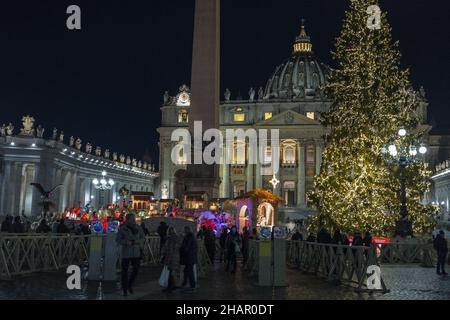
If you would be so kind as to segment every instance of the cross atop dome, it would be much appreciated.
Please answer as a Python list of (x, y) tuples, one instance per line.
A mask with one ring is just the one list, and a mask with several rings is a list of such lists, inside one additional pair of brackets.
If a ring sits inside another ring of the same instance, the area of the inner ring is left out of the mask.
[(312, 45), (310, 37), (307, 34), (305, 28), (305, 19), (301, 19), (301, 29), (300, 33), (296, 38), (296, 40), (293, 47), (294, 49), (294, 54), (298, 54), (308, 52), (312, 52)]

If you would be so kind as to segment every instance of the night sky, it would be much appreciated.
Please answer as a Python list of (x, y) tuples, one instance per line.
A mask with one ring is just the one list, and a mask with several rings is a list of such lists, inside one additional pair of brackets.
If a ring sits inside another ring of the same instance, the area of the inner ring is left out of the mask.
[[(194, 5), (194, 0), (101, 1), (89, 0), (2, 1), (0, 5), (0, 124), (13, 122), (18, 130), (21, 116), (29, 114), (36, 118), (36, 123), (46, 127), (46, 135), (50, 135), (53, 127), (64, 130), (67, 139), (72, 135), (99, 146), (140, 158), (147, 152), (157, 164), (158, 153), (156, 128), (160, 125), (160, 109), (165, 89), (174, 95), (181, 84), (190, 82)], [(276, 66), (290, 55), (295, 37), (299, 31), (301, 18), (306, 18), (307, 32), (312, 38), (315, 53), (323, 62), (333, 65), (329, 54), (340, 31), (344, 14), (348, 4), (346, 0), (222, 0), (222, 90), (230, 88), (235, 98), (239, 92), (246, 98), (250, 87), (264, 86)], [(382, 10), (388, 11), (394, 39), (399, 40), (403, 56), (403, 65), (411, 70), (414, 87), (424, 86), (430, 103), (429, 117), (441, 130), (450, 127), (450, 23), (447, 0), (385, 0), (381, 2)], [(72, 4), (80, 5), (82, 12), (82, 31), (69, 31), (66, 27), (66, 8)]]

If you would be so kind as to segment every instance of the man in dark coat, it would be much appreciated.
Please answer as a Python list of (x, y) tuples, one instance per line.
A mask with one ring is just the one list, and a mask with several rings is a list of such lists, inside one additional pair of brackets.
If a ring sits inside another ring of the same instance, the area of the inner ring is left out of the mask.
[(160, 254), (161, 252), (161, 251), (164, 246), (167, 239), (167, 237), (168, 225), (163, 221), (162, 220), (157, 230), (157, 232), (160, 238)]
[(65, 223), (65, 219), (63, 218), (61, 219), (60, 220), (57, 229), (57, 233), (60, 234), (70, 234), (70, 231), (68, 227), (67, 227)]
[(371, 247), (372, 241), (373, 239), (371, 233), (368, 231), (366, 231), (365, 236), (363, 240), (363, 245), (367, 247)]
[(303, 241), (303, 235), (299, 232), (298, 228), (292, 236), (291, 239), (293, 241)]
[(434, 247), (437, 252), (438, 257), (437, 272), (438, 275), (447, 275), (445, 268), (446, 259), (448, 252), (448, 247), (447, 242), (445, 238), (445, 232), (441, 230), (434, 241)]
[(317, 236), (317, 241), (318, 243), (327, 244), (331, 243), (331, 236), (329, 232), (324, 228), (322, 227), (318, 233)]
[(19, 234), (20, 233), (24, 233), (24, 227), (21, 221), (21, 220), (20, 216), (16, 216), (14, 219), (14, 221), (11, 226), (10, 233), (15, 233)]
[(1, 225), (0, 233), (1, 232), (10, 232), (12, 224), (12, 220), (13, 220), (12, 216), (8, 215), (7, 215)]
[(197, 263), (197, 252), (198, 250), (196, 237), (191, 230), (187, 225), (184, 229), (185, 235), (180, 248), (180, 264), (185, 266), (184, 269), (184, 278), (182, 286), (184, 288), (187, 284), (188, 279), (189, 281), (191, 290), (195, 290), (196, 286), (196, 281), (194, 271), (194, 267)]
[(220, 262), (225, 261), (226, 261), (226, 242), (228, 234), (228, 230), (227, 228), (223, 228), (221, 233), (219, 241), (220, 245), (221, 252), (220, 253)]
[(206, 230), (205, 234), (204, 239), (205, 246), (210, 260), (212, 264), (214, 264), (216, 247), (216, 237), (211, 227), (210, 227)]
[(310, 233), (306, 241), (312, 243), (316, 242), (316, 236), (312, 233)]
[(50, 233), (51, 231), (51, 229), (47, 223), (46, 219), (42, 219), (39, 225), (36, 229), (36, 233)]

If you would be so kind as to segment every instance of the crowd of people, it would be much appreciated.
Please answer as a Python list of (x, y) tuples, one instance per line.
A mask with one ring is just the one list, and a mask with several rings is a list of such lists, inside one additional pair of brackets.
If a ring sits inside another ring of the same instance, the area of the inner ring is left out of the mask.
[(17, 234), (28, 233), (49, 234), (47, 233), (62, 234), (66, 234), (87, 235), (91, 233), (89, 223), (85, 221), (78, 223), (72, 221), (68, 221), (64, 217), (50, 215), (47, 219), (43, 218), (38, 221), (31, 222), (30, 220), (24, 217), (18, 216), (12, 217), (14, 216), (7, 215), (1, 223), (0, 232), (5, 233)]
[[(310, 233), (306, 239), (307, 242), (316, 243), (327, 244), (344, 245), (361, 246), (370, 247), (373, 242), (373, 238), (370, 231), (366, 231), (363, 237), (361, 232), (357, 231), (350, 236), (344, 233), (339, 229), (335, 229), (333, 235), (325, 228), (321, 227), (317, 233), (318, 234)], [(290, 240), (295, 241), (304, 241), (303, 235), (298, 229), (291, 235)]]

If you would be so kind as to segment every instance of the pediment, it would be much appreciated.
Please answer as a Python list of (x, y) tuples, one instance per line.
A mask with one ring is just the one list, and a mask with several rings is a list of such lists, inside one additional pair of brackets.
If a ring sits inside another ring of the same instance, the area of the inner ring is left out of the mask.
[(277, 115), (265, 121), (260, 122), (255, 125), (260, 126), (303, 126), (301, 125), (308, 126), (313, 126), (322, 125), (316, 120), (314, 120), (307, 117), (292, 110), (288, 110)]

